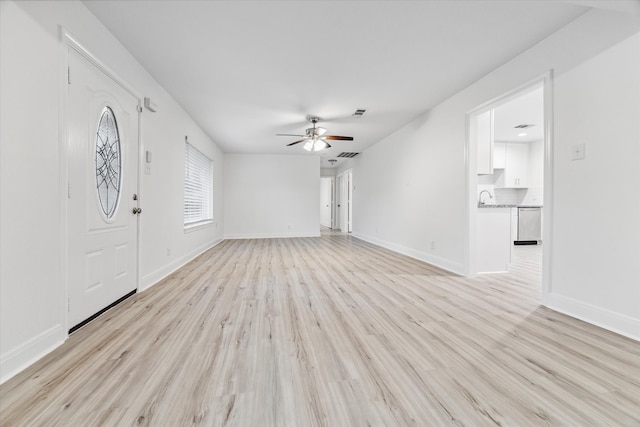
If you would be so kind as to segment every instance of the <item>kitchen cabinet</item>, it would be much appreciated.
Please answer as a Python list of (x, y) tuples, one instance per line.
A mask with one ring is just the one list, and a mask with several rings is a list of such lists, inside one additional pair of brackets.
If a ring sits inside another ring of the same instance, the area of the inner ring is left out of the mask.
[(504, 169), (506, 161), (506, 143), (494, 142), (493, 153), (493, 169)]
[(509, 262), (510, 264), (511, 250), (511, 208), (489, 207), (478, 208), (477, 215), (477, 273), (483, 273), (507, 272)]
[(493, 174), (493, 109), (477, 116), (475, 124), (477, 155), (477, 175), (488, 175)]
[(528, 170), (528, 144), (524, 143), (505, 143), (505, 163), (503, 173), (499, 175), (494, 186), (500, 188), (527, 188), (528, 186), (527, 178)]

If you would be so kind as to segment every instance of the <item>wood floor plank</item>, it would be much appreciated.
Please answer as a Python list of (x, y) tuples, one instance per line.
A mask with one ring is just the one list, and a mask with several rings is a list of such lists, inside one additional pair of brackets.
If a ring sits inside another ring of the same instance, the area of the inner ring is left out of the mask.
[(342, 234), (324, 230), (322, 238), (228, 240), (216, 246), (147, 291), (137, 294), (74, 333), (63, 345), (0, 387), (0, 425), (5, 426), (109, 426), (132, 425), (165, 426), (443, 426), (562, 426), (591, 425), (640, 426), (640, 343), (540, 306), (540, 247), (516, 247), (510, 273), (465, 278)]

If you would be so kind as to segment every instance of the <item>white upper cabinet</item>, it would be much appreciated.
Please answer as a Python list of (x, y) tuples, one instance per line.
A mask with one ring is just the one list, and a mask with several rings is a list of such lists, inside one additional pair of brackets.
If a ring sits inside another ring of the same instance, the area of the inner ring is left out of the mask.
[(506, 161), (506, 143), (495, 142), (493, 149), (493, 169), (504, 169)]
[(505, 157), (504, 172), (496, 179), (495, 187), (502, 188), (527, 188), (528, 186), (527, 178), (528, 172), (528, 154), (529, 148), (527, 143), (505, 143)]
[(477, 175), (484, 175), (493, 174), (493, 109), (475, 117), (475, 129), (477, 153)]

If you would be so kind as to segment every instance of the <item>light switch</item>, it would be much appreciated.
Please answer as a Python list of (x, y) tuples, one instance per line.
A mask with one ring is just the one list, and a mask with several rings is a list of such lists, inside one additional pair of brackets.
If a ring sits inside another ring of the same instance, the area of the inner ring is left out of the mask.
[(572, 150), (571, 159), (574, 160), (581, 160), (585, 158), (585, 144), (577, 144), (579, 145), (574, 145), (572, 146)]

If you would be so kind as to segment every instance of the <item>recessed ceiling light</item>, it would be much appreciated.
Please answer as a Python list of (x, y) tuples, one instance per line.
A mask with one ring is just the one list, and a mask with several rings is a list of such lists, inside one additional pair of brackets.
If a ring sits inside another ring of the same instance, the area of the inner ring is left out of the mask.
[(527, 133), (519, 133), (518, 136), (521, 137), (522, 137), (527, 135)]

